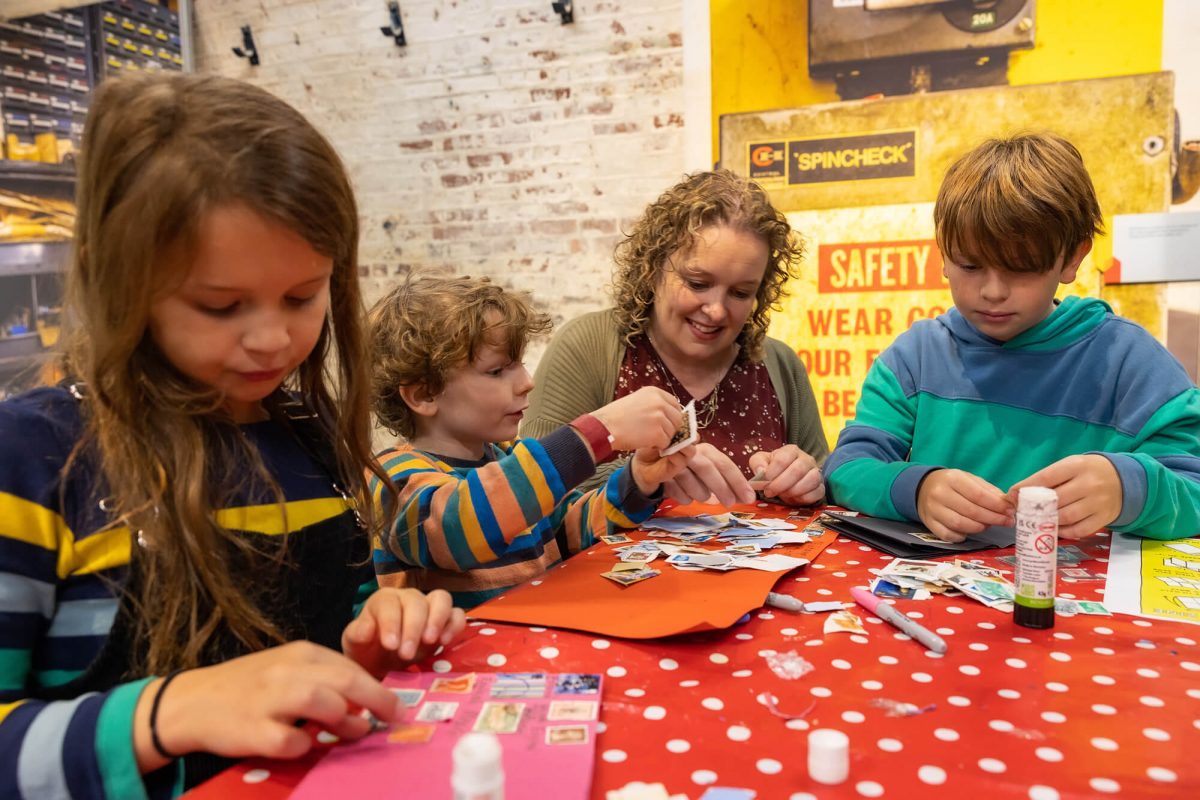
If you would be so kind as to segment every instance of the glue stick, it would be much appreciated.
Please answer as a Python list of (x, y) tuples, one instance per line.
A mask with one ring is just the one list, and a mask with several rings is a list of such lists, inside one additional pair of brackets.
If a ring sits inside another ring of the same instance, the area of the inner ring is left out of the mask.
[(454, 800), (504, 800), (504, 775), (501, 758), (502, 750), (498, 737), (493, 733), (468, 733), (461, 737), (453, 748), (452, 755), (453, 766), (451, 780)]
[(1040, 629), (1051, 628), (1054, 624), (1054, 599), (1056, 584), (1058, 525), (1057, 495), (1052, 489), (1041, 487), (1026, 487), (1019, 490), (1016, 518), (1016, 554), (1014, 623), (1026, 627)]

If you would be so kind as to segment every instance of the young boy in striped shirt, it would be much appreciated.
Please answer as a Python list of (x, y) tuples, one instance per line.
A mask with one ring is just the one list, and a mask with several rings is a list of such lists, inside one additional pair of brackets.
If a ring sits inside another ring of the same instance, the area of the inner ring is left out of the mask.
[[(370, 320), (373, 363), (372, 407), (381, 425), (408, 442), (381, 452), (377, 458), (399, 490), (399, 502), (384, 510), (390, 520), (375, 547), (375, 564), (381, 583), (447, 589), (459, 607), (469, 608), (537, 575), (617, 528), (634, 528), (653, 513), (662, 497), (660, 486), (685, 467), (692, 448), (661, 457), (684, 418), (676, 399), (651, 386), (586, 414), (541, 439), (519, 439), (516, 433), (534, 383), (521, 361), (529, 339), (547, 332), (551, 322), (524, 299), (483, 279), (424, 277), (408, 281), (377, 303)], [(585, 494), (574, 489), (616, 450), (637, 453), (601, 487)], [(382, 503), (384, 483), (373, 478), (373, 491)]]

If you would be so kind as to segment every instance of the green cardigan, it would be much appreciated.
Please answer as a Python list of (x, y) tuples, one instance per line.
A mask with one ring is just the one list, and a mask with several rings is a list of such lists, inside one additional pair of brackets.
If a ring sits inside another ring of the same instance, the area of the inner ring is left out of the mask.
[[(619, 372), (626, 348), (619, 333), (613, 309), (587, 313), (565, 324), (551, 340), (536, 369), (535, 385), (521, 430), (523, 437), (542, 437), (580, 416), (612, 402)], [(788, 442), (796, 445), (822, 464), (829, 453), (812, 389), (805, 368), (794, 351), (781, 341), (767, 337), (764, 342), (764, 362), (782, 409)], [(600, 485), (619, 464), (612, 462), (600, 468), (585, 487)]]

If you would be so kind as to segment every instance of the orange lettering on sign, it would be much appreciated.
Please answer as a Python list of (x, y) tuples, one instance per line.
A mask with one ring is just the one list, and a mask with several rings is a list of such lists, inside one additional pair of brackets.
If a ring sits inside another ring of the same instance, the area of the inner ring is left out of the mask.
[(935, 242), (931, 240), (829, 244), (821, 244), (818, 249), (818, 291), (822, 293), (837, 293), (871, 291), (896, 291), (934, 289), (944, 289), (949, 286), (942, 273), (943, 260)]

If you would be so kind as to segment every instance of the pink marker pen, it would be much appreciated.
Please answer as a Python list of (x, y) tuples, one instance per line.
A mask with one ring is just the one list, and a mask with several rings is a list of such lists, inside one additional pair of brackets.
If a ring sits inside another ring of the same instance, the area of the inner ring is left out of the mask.
[(947, 645), (943, 639), (917, 622), (893, 607), (891, 604), (883, 602), (881, 598), (873, 594), (866, 587), (852, 587), (850, 591), (854, 600), (868, 611), (881, 618), (935, 653), (946, 653)]

